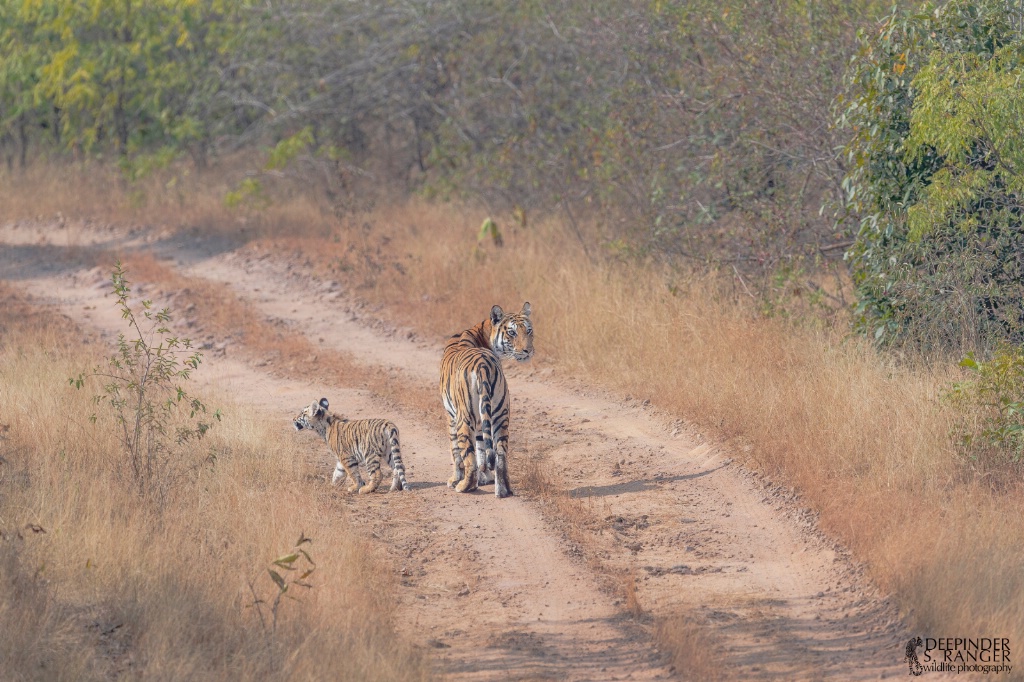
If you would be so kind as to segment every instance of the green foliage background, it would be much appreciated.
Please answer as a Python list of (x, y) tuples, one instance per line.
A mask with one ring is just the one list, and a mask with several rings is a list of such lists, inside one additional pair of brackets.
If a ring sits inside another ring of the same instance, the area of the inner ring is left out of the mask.
[(135, 0), (0, 0), (0, 144), (9, 165), (28, 164), (39, 154), (117, 155), (131, 178), (188, 153), (197, 165), (242, 148), (272, 148), (287, 139), (287, 169), (277, 159), (259, 171), (268, 181), (274, 171), (307, 175), (340, 206), (353, 201), (352, 183), (368, 174), (417, 192), (476, 198), (494, 212), (519, 207), (530, 212), (560, 211), (574, 223), (599, 217), (603, 232), (589, 239), (707, 263), (732, 265), (767, 278), (781, 266), (836, 256), (837, 235), (829, 217), (818, 215), (823, 199), (838, 193), (835, 133), (828, 112), (858, 29), (884, 9), (878, 2), (741, 2), (737, 0), (668, 3), (645, 0), (578, 2), (335, 2), (299, 0), (271, 3), (176, 0), (143, 3)]
[(861, 219), (856, 244), (849, 254), (858, 294), (858, 326), (881, 342), (937, 351), (983, 349), (1005, 342), (1024, 342), (1024, 271), (1021, 211), (1022, 130), (1024, 61), (1021, 7), (1001, 0), (953, 1), (938, 7), (927, 5), (914, 14), (893, 10), (877, 35), (863, 34), (860, 48), (849, 72), (848, 98), (840, 101), (840, 121), (853, 135), (846, 149), (849, 169), (844, 181), (846, 206)]
[(43, 156), (117, 159), (128, 181), (184, 158), (198, 169), (241, 150), (264, 160), (241, 177), (228, 203), (266, 202), (268, 186), (292, 177), (343, 211), (364, 200), (366, 183), (482, 203), (489, 215), (559, 212), (590, 254), (639, 254), (736, 271), (762, 296), (840, 265), (844, 251), (857, 288), (857, 327), (882, 342), (948, 352), (1023, 340), (1020, 244), (1021, 9), (1009, 0), (958, 1), (918, 7), (865, 0), (763, 0), (455, 2), (288, 0), (272, 3), (207, 0), (0, 0), (0, 151), (11, 170)]

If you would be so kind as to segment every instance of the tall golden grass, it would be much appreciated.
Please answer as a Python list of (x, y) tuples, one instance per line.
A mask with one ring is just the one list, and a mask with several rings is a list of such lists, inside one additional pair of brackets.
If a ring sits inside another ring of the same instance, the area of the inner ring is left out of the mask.
[[(539, 361), (553, 361), (570, 373), (643, 397), (690, 420), (726, 443), (749, 465), (796, 486), (820, 513), (820, 524), (851, 548), (882, 588), (893, 593), (917, 630), (937, 636), (996, 635), (1024, 643), (1024, 496), (1019, 485), (990, 486), (986, 479), (967, 475), (948, 438), (954, 409), (940, 397), (959, 372), (947, 363), (910, 358), (896, 362), (840, 330), (763, 316), (756, 302), (736, 294), (731, 281), (656, 264), (629, 262), (607, 255), (585, 256), (572, 232), (553, 220), (522, 227), (497, 215), (506, 246), (476, 242), (483, 211), (411, 201), (389, 203), (371, 213), (338, 221), (311, 201), (293, 195), (259, 219), (263, 248), (301, 253), (321, 272), (347, 282), (358, 296), (383, 304), (394, 321), (438, 338), (479, 321), (494, 302), (513, 308), (528, 299), (533, 305)], [(147, 191), (158, 197), (140, 209), (150, 223), (191, 226), (238, 236), (241, 218), (207, 197), (216, 182), (196, 184), (188, 215), (164, 215), (157, 185)], [(54, 191), (40, 200), (38, 212), (73, 214), (62, 201), (76, 202), (83, 189), (61, 198), (61, 187)], [(114, 220), (99, 206), (92, 218)]]
[(728, 679), (722, 665), (722, 647), (708, 627), (692, 620), (683, 614), (660, 621), (657, 625), (655, 633), (676, 673), (681, 679), (694, 682), (717, 682), (724, 679)]
[[(119, 444), (100, 413), (94, 426), (87, 417), (97, 409), (88, 392), (70, 389), (67, 378), (96, 363), (105, 350), (83, 345), (73, 326), (31, 306), (5, 285), (0, 290), (0, 419), (7, 428), (0, 444), (0, 558), (5, 586), (0, 595), (0, 657), (3, 679), (254, 679), (424, 680), (431, 676), (425, 659), (395, 634), (389, 611), (395, 583), (376, 552), (347, 528), (342, 504), (306, 481), (309, 465), (298, 457), (286, 424), (276, 424), (219, 396), (203, 397), (224, 409), (224, 420), (198, 446), (218, 457), (189, 480), (177, 483), (157, 507), (118, 475)], [(315, 540), (305, 547), (317, 564), (310, 589), (281, 604), (276, 630), (261, 625), (254, 603), (258, 597), (270, 602), (278, 591), (267, 571), (272, 560), (288, 552), (302, 533)]]
[(50, 163), (42, 160), (22, 171), (9, 172), (0, 168), (0, 189), (3, 199), (0, 215), (1, 221), (38, 220), (90, 221), (129, 227), (157, 227), (223, 235), (227, 233), (239, 240), (251, 239), (266, 234), (325, 234), (325, 228), (333, 223), (331, 209), (302, 192), (301, 183), (274, 188), (272, 202), (256, 205), (249, 202), (232, 209), (225, 204), (225, 197), (245, 175), (248, 160), (241, 157), (220, 165), (215, 172), (197, 173), (185, 165), (150, 175), (140, 181), (128, 183), (115, 167), (97, 162), (71, 163)]

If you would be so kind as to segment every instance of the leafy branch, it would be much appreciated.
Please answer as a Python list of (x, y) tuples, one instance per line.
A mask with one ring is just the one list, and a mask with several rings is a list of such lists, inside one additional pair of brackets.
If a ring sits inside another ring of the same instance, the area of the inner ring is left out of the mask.
[[(141, 494), (151, 490), (172, 463), (173, 447), (202, 439), (213, 425), (206, 415), (219, 422), (222, 414), (217, 410), (210, 414), (206, 404), (190, 394), (181, 386), (201, 364), (202, 354), (192, 349), (190, 339), (176, 337), (169, 329), (171, 314), (168, 308), (156, 310), (150, 300), (141, 301), (138, 313), (129, 302), (131, 291), (122, 263), (117, 261), (112, 275), (113, 293), (123, 319), (127, 321), (128, 333), (119, 333), (116, 352), (107, 359), (105, 368), (97, 367), (90, 373), (83, 373), (69, 379), (69, 384), (81, 390), (90, 377), (103, 381), (102, 392), (93, 397), (94, 404), (108, 406), (117, 426), (117, 434), (135, 484)], [(98, 418), (94, 412), (89, 418), (94, 424)], [(188, 413), (187, 420), (182, 417), (186, 409)]]
[(310, 589), (314, 586), (307, 581), (316, 569), (315, 563), (303, 545), (312, 543), (312, 539), (300, 532), (300, 537), (290, 552), (272, 561), (267, 571), (277, 591), (269, 602), (259, 597), (254, 582), (250, 579), (249, 586), (254, 601), (251, 605), (256, 609), (264, 633), (275, 634), (277, 628), (279, 608), (284, 598), (298, 600), (289, 593), (294, 586)]

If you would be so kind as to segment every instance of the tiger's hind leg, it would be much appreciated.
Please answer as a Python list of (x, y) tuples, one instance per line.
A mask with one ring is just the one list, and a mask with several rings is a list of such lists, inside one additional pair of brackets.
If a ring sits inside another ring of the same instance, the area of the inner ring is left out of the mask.
[(508, 454), (508, 426), (507, 421), (498, 427), (495, 437), (494, 449), (495, 453), (495, 464), (494, 468), (495, 476), (495, 495), (499, 498), (504, 498), (513, 495), (508, 476), (507, 466)]
[(453, 487), (458, 492), (468, 492), (477, 488), (477, 470), (472, 442), (472, 433), (469, 423), (463, 422), (457, 429), (455, 441), (453, 445), (453, 459), (458, 458), (456, 466), (462, 478)]
[(471, 431), (469, 423), (465, 421), (459, 422), (452, 418), (450, 424), (451, 451), (453, 463), (453, 475), (448, 481), (448, 486), (459, 492), (464, 492), (477, 488), (476, 469), (472, 452), (470, 435)]
[(450, 431), (451, 454), (453, 465), (453, 475), (448, 481), (448, 487), (455, 488), (462, 478), (461, 450), (458, 444), (458, 430), (456, 420), (453, 415), (450, 419), (449, 431)]

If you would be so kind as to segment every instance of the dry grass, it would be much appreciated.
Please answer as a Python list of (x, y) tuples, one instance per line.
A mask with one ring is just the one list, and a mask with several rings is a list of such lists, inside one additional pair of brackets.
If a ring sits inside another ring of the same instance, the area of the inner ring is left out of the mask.
[(233, 209), (227, 208), (224, 198), (245, 175), (247, 158), (238, 158), (224, 163), (215, 170), (199, 173), (187, 166), (178, 166), (156, 173), (134, 184), (128, 184), (114, 167), (95, 162), (61, 165), (39, 162), (22, 171), (10, 173), (0, 167), (0, 186), (3, 196), (3, 211), (0, 219), (5, 221), (66, 219), (130, 226), (154, 226), (208, 233), (229, 233), (233, 239), (246, 240), (269, 234), (288, 234), (294, 237), (323, 236), (334, 222), (331, 208), (311, 200), (300, 183), (279, 186), (272, 193), (273, 202), (259, 210), (244, 205)]
[[(478, 322), (494, 302), (517, 308), (525, 299), (533, 303), (538, 364), (553, 362), (574, 374), (589, 377), (673, 411), (729, 443), (749, 463), (798, 487), (821, 514), (821, 524), (851, 547), (883, 588), (893, 591), (921, 634), (994, 635), (1024, 642), (1024, 518), (1024, 496), (1018, 486), (966, 476), (950, 445), (951, 407), (938, 398), (958, 370), (939, 363), (890, 362), (859, 341), (820, 327), (762, 318), (751, 301), (734, 295), (733, 284), (653, 264), (633, 265), (605, 257), (591, 263), (565, 228), (553, 222), (512, 229), (513, 222), (496, 215), (507, 243), (503, 249), (475, 242), (483, 212), (412, 202), (393, 204), (337, 225), (313, 205), (288, 197), (259, 219), (264, 248), (303, 252), (315, 268), (352, 286), (357, 295), (385, 306), (394, 321), (439, 339)], [(163, 214), (158, 200), (150, 202), (147, 215), (173, 215), (167, 222), (252, 237), (252, 226), (200, 193), (183, 214)], [(84, 217), (97, 200), (84, 191), (64, 196)], [(47, 197), (45, 210), (69, 212), (58, 199)], [(119, 220), (99, 205), (93, 219)]]
[(726, 669), (722, 662), (726, 659), (720, 643), (709, 635), (712, 629), (681, 615), (659, 621), (656, 628), (656, 635), (671, 663), (677, 676), (683, 680), (698, 682), (716, 682), (727, 678)]
[[(0, 294), (0, 416), (9, 429), (0, 444), (0, 562), (8, 587), (0, 595), (0, 654), (7, 679), (283, 679), (418, 680), (430, 677), (425, 660), (395, 636), (389, 614), (393, 581), (374, 549), (355, 539), (345, 526), (343, 506), (306, 482), (307, 464), (295, 460), (293, 443), (282, 429), (215, 396), (213, 401), (225, 409), (225, 419), (201, 445), (218, 454), (216, 464), (174, 488), (161, 510), (129, 490), (114, 472), (118, 445), (108, 430), (95, 427), (85, 418), (94, 408), (87, 392), (69, 389), (66, 378), (97, 361), (96, 349), (83, 348), (73, 329), (3, 290)], [(317, 564), (313, 589), (283, 604), (276, 633), (265, 632), (251, 604), (250, 581), (261, 598), (271, 599), (276, 589), (265, 570), (272, 559), (288, 551), (302, 532), (315, 539), (309, 550)]]
[[(597, 527), (596, 518), (592, 508), (592, 502), (574, 498), (560, 481), (553, 480), (550, 473), (551, 465), (544, 457), (533, 452), (527, 447), (522, 451), (517, 459), (519, 464), (512, 475), (513, 490), (516, 494), (540, 501), (544, 505), (543, 511), (557, 520), (557, 526), (567, 542), (581, 552), (589, 545), (589, 536)], [(603, 567), (591, 557), (585, 555), (592, 568), (600, 572)]]
[(637, 587), (637, 576), (634, 568), (621, 576), (623, 602), (625, 611), (635, 618), (641, 618), (644, 614), (644, 608), (640, 602)]

